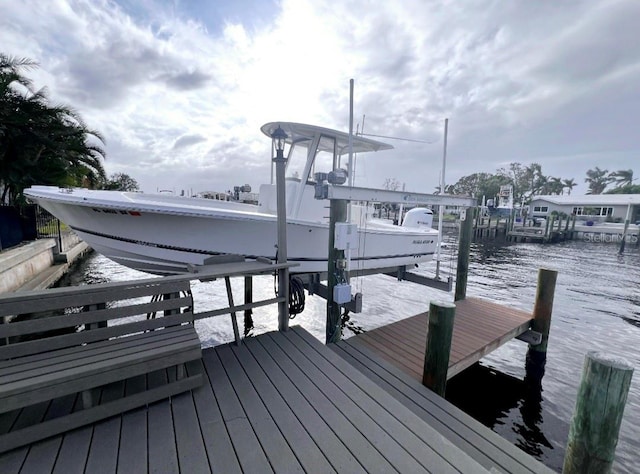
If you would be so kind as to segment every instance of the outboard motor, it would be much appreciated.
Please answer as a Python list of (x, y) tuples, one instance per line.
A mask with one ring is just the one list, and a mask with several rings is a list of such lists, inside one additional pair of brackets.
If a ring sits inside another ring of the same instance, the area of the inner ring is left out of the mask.
[(431, 209), (425, 208), (415, 208), (408, 211), (405, 215), (402, 225), (403, 227), (420, 228), (431, 228), (433, 220), (433, 213)]

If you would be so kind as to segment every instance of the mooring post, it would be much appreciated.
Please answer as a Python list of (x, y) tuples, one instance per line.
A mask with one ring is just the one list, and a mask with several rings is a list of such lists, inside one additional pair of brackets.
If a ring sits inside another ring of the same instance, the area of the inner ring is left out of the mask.
[(620, 243), (619, 254), (621, 255), (624, 253), (626, 242), (627, 235), (630, 222), (631, 210), (631, 204), (629, 204), (627, 210), (622, 236), (621, 242)]
[(456, 275), (456, 283), (455, 287), (454, 300), (457, 301), (465, 299), (469, 266), (470, 247), (472, 231), (472, 224), (474, 212), (474, 208), (469, 208), (461, 212), (461, 223)]
[(575, 408), (571, 423), (563, 468), (563, 474), (602, 473), (611, 473), (621, 423), (633, 372), (633, 366), (627, 361), (596, 352), (589, 352), (586, 356)]
[(539, 269), (536, 296), (533, 312), (533, 317), (531, 329), (541, 334), (542, 338), (540, 343), (536, 345), (529, 345), (526, 357), (526, 370), (529, 380), (534, 380), (541, 381), (544, 374), (546, 362), (546, 357), (553, 305), (554, 296), (557, 277), (557, 271), (548, 269)]
[(329, 238), (328, 261), (327, 294), (326, 343), (339, 342), (341, 338), (341, 306), (337, 303), (333, 301), (333, 296), (334, 288), (338, 282), (337, 275), (339, 272), (344, 271), (344, 268), (339, 268), (339, 262), (344, 262), (345, 256), (344, 250), (339, 250), (335, 249), (335, 230), (337, 222), (345, 222), (347, 218), (347, 212), (348, 202), (343, 200), (330, 200), (330, 207)]
[(429, 309), (428, 327), (423, 374), (423, 384), (434, 392), (442, 397), (445, 395), (452, 337), (455, 314), (455, 304), (447, 302), (431, 302)]

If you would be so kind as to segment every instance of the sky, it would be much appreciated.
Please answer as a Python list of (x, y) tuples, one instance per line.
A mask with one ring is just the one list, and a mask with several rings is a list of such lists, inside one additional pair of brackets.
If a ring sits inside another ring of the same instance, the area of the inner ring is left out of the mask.
[(542, 164), (543, 174), (579, 182), (572, 194), (586, 193), (585, 171), (596, 166), (612, 171), (631, 168), (640, 177), (640, 34), (638, 28), (640, 4), (637, 0), (576, 0), (552, 1), (508, 0), (340, 0), (46, 0), (0, 0), (0, 52), (37, 61), (41, 67), (26, 74), (40, 87), (47, 87), (52, 103), (70, 105), (105, 138), (107, 174), (125, 173), (137, 180), (143, 191), (222, 191), (248, 183), (255, 189), (270, 180), (271, 141), (258, 130), (263, 123), (275, 121), (301, 122), (349, 131), (349, 79), (354, 79), (354, 121), (365, 133), (405, 139), (388, 141), (395, 149), (358, 156), (356, 186), (381, 187), (389, 177), (406, 186), (407, 191), (431, 193), (438, 186), (443, 154), (444, 120), (449, 119), (446, 171), (447, 184), (476, 172), (492, 172), (513, 162)]

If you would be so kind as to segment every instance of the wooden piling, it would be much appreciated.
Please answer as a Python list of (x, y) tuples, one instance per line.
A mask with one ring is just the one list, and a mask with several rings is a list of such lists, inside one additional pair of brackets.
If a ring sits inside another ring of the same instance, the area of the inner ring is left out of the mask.
[(602, 473), (611, 473), (621, 422), (633, 372), (633, 366), (626, 361), (596, 352), (589, 352), (586, 356), (574, 414), (572, 418), (563, 468), (563, 474)]
[(542, 334), (542, 340), (540, 344), (533, 346), (528, 349), (540, 352), (547, 352), (548, 339), (550, 328), (556, 282), (558, 272), (550, 269), (539, 269), (536, 296), (533, 312), (532, 330)]
[(341, 308), (339, 304), (333, 301), (333, 289), (338, 282), (336, 276), (338, 272), (337, 261), (345, 258), (344, 251), (335, 249), (335, 228), (337, 222), (345, 222), (347, 218), (347, 213), (348, 201), (340, 200), (330, 200), (330, 207), (328, 266), (327, 289), (328, 292), (327, 301), (326, 336), (326, 343), (339, 342), (341, 338)]
[(473, 214), (475, 209), (473, 208), (468, 208), (464, 213), (466, 217), (461, 223), (456, 275), (455, 295), (454, 299), (457, 301), (465, 299), (469, 266), (470, 245), (471, 243)]
[(431, 302), (429, 310), (429, 318), (422, 383), (434, 392), (442, 397), (445, 395), (448, 369), (455, 314), (455, 304), (447, 302)]
[(535, 302), (533, 312), (533, 317), (531, 329), (541, 334), (542, 338), (540, 343), (536, 345), (529, 345), (526, 357), (526, 368), (527, 376), (530, 381), (536, 381), (539, 385), (543, 377), (546, 363), (546, 355), (550, 330), (554, 296), (557, 277), (557, 271), (548, 269), (540, 269), (538, 275), (537, 289)]

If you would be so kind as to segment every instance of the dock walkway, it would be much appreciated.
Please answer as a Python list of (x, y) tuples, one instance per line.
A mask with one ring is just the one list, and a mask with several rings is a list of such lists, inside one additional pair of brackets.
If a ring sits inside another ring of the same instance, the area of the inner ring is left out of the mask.
[[(528, 330), (532, 320), (532, 315), (524, 311), (508, 307), (478, 298), (468, 298), (456, 302), (456, 308), (448, 374), (447, 378), (453, 377), (508, 341)], [(428, 324), (427, 312), (416, 315), (349, 338), (349, 344), (358, 347), (364, 347), (378, 355), (420, 382), (422, 381)]]
[(399, 401), (415, 414), (484, 467), (492, 472), (517, 473), (552, 473), (553, 471), (508, 441), (486, 427), (444, 399), (440, 397), (394, 365), (388, 362), (365, 346), (354, 342), (354, 337), (328, 346), (339, 355)]
[[(206, 375), (203, 387), (107, 420), (3, 454), (0, 458), (3, 473), (27, 473), (206, 472), (411, 472), (487, 472), (479, 463), (363, 374), (304, 330), (296, 327), (285, 333), (272, 332), (246, 339), (241, 346), (224, 345), (204, 350), (203, 362), (193, 363), (187, 370), (203, 370)], [(0, 430), (73, 410), (80, 397), (71, 396), (0, 416)], [(167, 376), (163, 371), (146, 378), (137, 378), (108, 386), (102, 392), (103, 399), (116, 397), (124, 392), (132, 393)]]

